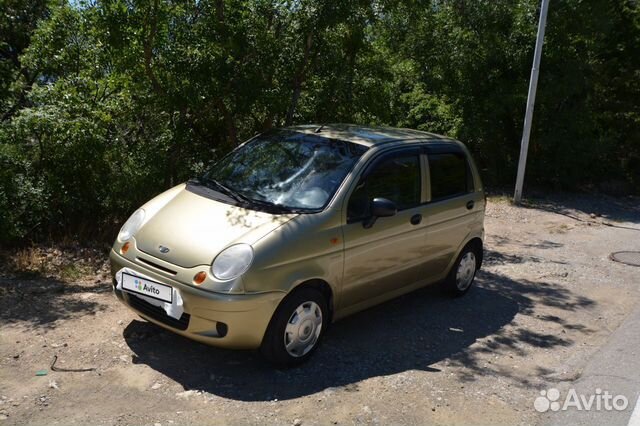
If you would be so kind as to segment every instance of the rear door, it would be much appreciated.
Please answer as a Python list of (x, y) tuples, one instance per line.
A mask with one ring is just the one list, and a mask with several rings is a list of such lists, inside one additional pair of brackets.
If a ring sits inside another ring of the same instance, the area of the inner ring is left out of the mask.
[(447, 271), (448, 266), (455, 256), (459, 247), (464, 241), (477, 223), (477, 215), (482, 214), (482, 194), (476, 191), (472, 170), (466, 152), (456, 145), (448, 144), (439, 145), (435, 144), (426, 144), (425, 151), (427, 157), (426, 166), (428, 170), (427, 201), (424, 212), (426, 227), (426, 257), (427, 263), (426, 274), (430, 281), (443, 278)]

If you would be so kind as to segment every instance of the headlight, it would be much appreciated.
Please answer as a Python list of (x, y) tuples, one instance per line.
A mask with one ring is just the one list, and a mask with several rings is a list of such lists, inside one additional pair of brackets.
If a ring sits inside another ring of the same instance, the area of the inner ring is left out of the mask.
[(125, 223), (122, 227), (118, 235), (118, 239), (120, 242), (124, 242), (130, 239), (140, 228), (144, 220), (145, 216), (145, 211), (142, 209), (137, 209)]
[(253, 250), (249, 244), (237, 244), (229, 247), (219, 253), (212, 263), (211, 270), (212, 274), (219, 280), (231, 280), (238, 277), (247, 271), (251, 264), (253, 259)]

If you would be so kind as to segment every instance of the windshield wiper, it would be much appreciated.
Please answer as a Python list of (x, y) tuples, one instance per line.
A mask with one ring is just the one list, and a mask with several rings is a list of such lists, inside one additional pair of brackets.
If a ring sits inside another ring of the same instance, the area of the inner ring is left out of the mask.
[(219, 181), (212, 178), (208, 178), (208, 180), (221, 189), (226, 193), (236, 199), (237, 201), (247, 203), (251, 203), (252, 201), (250, 198), (239, 192), (235, 190), (230, 188)]
[(252, 204), (261, 206), (273, 212), (278, 213), (300, 213), (301, 211), (297, 209), (267, 201), (266, 200), (250, 199)]
[(259, 200), (251, 198), (243, 194), (228, 187), (217, 180), (209, 177), (203, 179), (208, 183), (212, 184), (219, 189), (223, 191), (226, 195), (230, 196), (242, 204), (254, 206), (260, 206), (269, 211), (277, 213), (297, 213), (298, 211), (289, 207), (277, 204), (264, 200)]
[(221, 183), (221, 182), (213, 178), (207, 177), (196, 179), (202, 183), (210, 183), (218, 189), (223, 191), (221, 192), (231, 197), (237, 201), (243, 203), (249, 203), (253, 200), (234, 190)]

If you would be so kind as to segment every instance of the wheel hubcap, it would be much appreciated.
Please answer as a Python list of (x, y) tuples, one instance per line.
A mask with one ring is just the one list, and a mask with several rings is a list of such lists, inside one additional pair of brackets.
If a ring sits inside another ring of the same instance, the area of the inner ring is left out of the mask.
[(321, 333), (323, 319), (320, 307), (315, 302), (309, 301), (301, 304), (293, 313), (289, 319), (285, 328), (284, 339), (285, 348), (290, 355), (296, 357), (301, 357), (308, 353), (315, 345)]
[(456, 285), (459, 290), (463, 291), (467, 289), (471, 284), (475, 273), (476, 267), (476, 259), (474, 253), (468, 251), (461, 259), (457, 269), (456, 280)]

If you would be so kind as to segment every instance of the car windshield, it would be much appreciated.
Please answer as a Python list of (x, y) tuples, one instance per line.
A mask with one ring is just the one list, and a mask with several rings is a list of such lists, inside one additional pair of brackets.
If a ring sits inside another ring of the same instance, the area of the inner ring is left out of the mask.
[(213, 166), (203, 179), (216, 185), (221, 189), (251, 204), (261, 203), (293, 210), (317, 211), (325, 207), (347, 174), (365, 151), (367, 147), (353, 143), (327, 138), (317, 135), (281, 130), (258, 136), (233, 151)]

